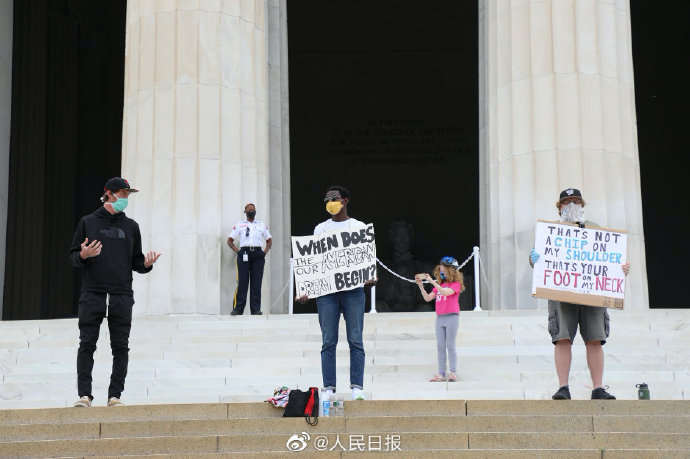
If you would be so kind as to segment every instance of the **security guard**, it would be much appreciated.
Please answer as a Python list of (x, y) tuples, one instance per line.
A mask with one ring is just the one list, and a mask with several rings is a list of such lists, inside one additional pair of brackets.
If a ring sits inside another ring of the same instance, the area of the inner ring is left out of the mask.
[[(248, 287), (251, 282), (250, 307), (251, 315), (261, 315), (261, 289), (265, 258), (272, 245), (272, 238), (267, 227), (263, 222), (255, 220), (256, 208), (254, 204), (250, 203), (245, 206), (246, 219), (236, 224), (227, 240), (228, 245), (237, 255), (238, 284), (231, 315), (242, 315), (245, 307)], [(239, 240), (239, 249), (234, 243)]]

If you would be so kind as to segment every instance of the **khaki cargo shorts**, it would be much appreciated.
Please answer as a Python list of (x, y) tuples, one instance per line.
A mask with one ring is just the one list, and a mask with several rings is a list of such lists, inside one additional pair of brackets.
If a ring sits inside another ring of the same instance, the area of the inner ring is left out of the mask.
[(599, 341), (604, 345), (609, 335), (609, 316), (606, 308), (580, 305), (550, 300), (548, 302), (548, 330), (554, 343), (560, 340), (569, 339), (572, 344), (579, 326), (581, 335), (584, 342), (595, 341)]

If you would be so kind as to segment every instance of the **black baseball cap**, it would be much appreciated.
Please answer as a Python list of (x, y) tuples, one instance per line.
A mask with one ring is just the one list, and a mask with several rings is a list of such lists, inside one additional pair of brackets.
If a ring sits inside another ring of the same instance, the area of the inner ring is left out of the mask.
[(121, 190), (126, 190), (132, 192), (137, 192), (140, 190), (132, 188), (127, 180), (123, 178), (119, 177), (113, 177), (106, 182), (104, 187), (104, 191), (109, 190), (112, 192), (115, 192)]
[(582, 199), (583, 199), (580, 190), (573, 188), (569, 188), (564, 190), (560, 193), (559, 201), (563, 200), (564, 199), (572, 197), (576, 197)]

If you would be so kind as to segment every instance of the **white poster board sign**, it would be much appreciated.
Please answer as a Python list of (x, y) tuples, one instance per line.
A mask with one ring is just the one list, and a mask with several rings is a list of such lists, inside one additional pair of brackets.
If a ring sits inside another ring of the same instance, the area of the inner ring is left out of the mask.
[(576, 225), (541, 220), (537, 222), (535, 234), (535, 250), (540, 256), (533, 269), (532, 294), (537, 297), (584, 305), (622, 309), (625, 293), (625, 276), (621, 265), (626, 263), (627, 245), (627, 232), (618, 230), (592, 227), (581, 228)]
[(355, 231), (336, 231), (310, 236), (292, 236), (292, 251), (296, 291), (296, 297), (306, 296), (310, 299), (341, 291), (351, 290), (363, 286), (365, 282), (376, 278), (376, 256), (375, 233), (373, 224), (368, 224), (365, 228)]

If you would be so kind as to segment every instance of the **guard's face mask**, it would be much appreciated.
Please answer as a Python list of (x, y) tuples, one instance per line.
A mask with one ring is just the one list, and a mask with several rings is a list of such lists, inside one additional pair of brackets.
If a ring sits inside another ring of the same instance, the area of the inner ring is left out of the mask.
[(584, 209), (582, 205), (577, 203), (572, 202), (561, 207), (561, 220), (567, 222), (575, 223), (576, 222), (584, 222)]
[(326, 203), (326, 210), (329, 214), (334, 215), (336, 215), (342, 210), (343, 206), (342, 202), (338, 201), (330, 201)]
[(246, 215), (248, 219), (253, 219), (255, 217), (256, 213), (256, 211), (248, 211), (247, 210)]

